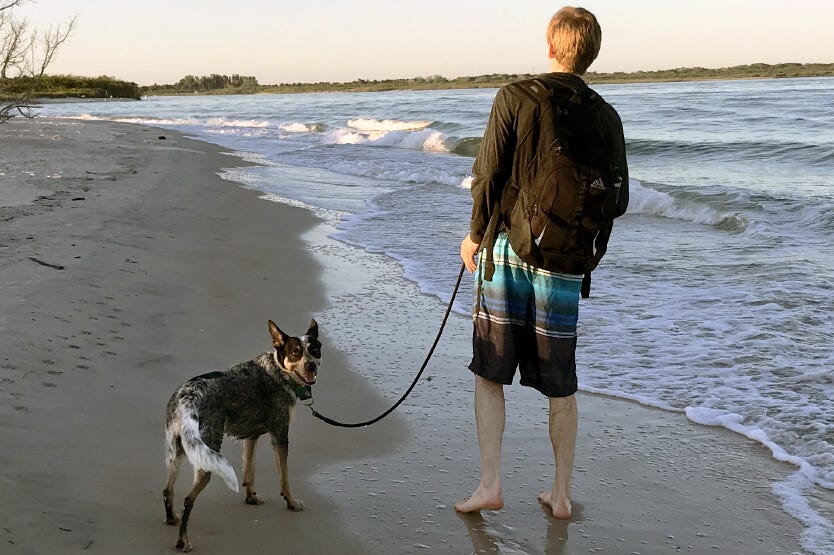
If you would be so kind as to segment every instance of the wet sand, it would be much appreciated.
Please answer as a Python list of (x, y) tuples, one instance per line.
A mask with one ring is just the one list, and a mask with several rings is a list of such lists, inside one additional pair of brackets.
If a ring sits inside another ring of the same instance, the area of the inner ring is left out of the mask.
[[(155, 553), (172, 551), (177, 529), (163, 524), (163, 407), (174, 388), (192, 375), (225, 368), (268, 349), (267, 319), (272, 318), (288, 332), (302, 332), (313, 315), (319, 322), (326, 347), (316, 393), (316, 408), (331, 417), (353, 421), (378, 414), (402, 391), (433, 338), (444, 307), (410, 285), (380, 286), (402, 275), (394, 262), (329, 240), (330, 229), (305, 210), (270, 202), (215, 175), (219, 168), (243, 164), (216, 147), (183, 138), (169, 131), (136, 125), (45, 120), (0, 124), (0, 442), (0, 516), (2, 553)], [(459, 517), (451, 505), (475, 487), (478, 461), (471, 405), (472, 379), (466, 368), (471, 324), (465, 316), (454, 316), (424, 379), (398, 413), (369, 428), (347, 431), (326, 426), (300, 408), (291, 427), (290, 466), (294, 492), (308, 506), (303, 513), (288, 512), (282, 502), (268, 441), (258, 446), (257, 490), (267, 504), (252, 508), (215, 479), (197, 501), (189, 530), (196, 552), (379, 553), (791, 553), (799, 550), (800, 525), (782, 511), (770, 485), (794, 470), (772, 460), (761, 446), (725, 431), (693, 425), (682, 416), (602, 397), (581, 394), (579, 443), (574, 478), (574, 518), (568, 524), (548, 517), (534, 498), (553, 479), (544, 400), (518, 386), (507, 390), (508, 416), (504, 455), (506, 509)], [(240, 444), (227, 439), (223, 453), (239, 470)], [(178, 484), (177, 505), (189, 487), (190, 474), (185, 468)]]

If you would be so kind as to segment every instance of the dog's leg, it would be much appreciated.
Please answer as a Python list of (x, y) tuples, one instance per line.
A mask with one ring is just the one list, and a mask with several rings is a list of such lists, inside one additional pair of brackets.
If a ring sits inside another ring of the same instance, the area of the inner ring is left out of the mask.
[(285, 499), (288, 509), (295, 511), (302, 511), (304, 507), (303, 502), (294, 498), (289, 487), (287, 456), (288, 452), (288, 442), (286, 434), (276, 434), (272, 433), (272, 444), (275, 456), (276, 465), (280, 471), (281, 489), (281, 496)]
[(256, 446), (258, 438), (248, 438), (244, 441), (243, 460), (244, 479), (243, 484), (246, 489), (245, 503), (252, 505), (260, 505), (264, 501), (258, 496), (254, 490), (255, 461), (254, 456)]
[(173, 509), (174, 497), (174, 485), (178, 476), (182, 462), (184, 457), (182, 451), (178, 449), (172, 457), (165, 461), (168, 471), (168, 478), (166, 487), (163, 492), (164, 504), (166, 516), (165, 522), (170, 525), (175, 525), (180, 522), (180, 518), (175, 514)]
[(212, 473), (199, 469), (195, 473), (195, 478), (193, 487), (186, 497), (184, 503), (184, 508), (180, 525), (179, 536), (175, 547), (179, 551), (187, 552), (191, 551), (192, 547), (187, 534), (187, 528), (190, 514), (197, 496), (206, 486), (209, 483)]

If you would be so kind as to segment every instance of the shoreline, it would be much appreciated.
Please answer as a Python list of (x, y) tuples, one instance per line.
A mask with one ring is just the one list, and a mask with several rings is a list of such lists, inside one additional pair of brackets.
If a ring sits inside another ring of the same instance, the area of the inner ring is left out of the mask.
[[(380, 282), (402, 274), (395, 262), (333, 241), (327, 226), (302, 209), (260, 200), (260, 194), (215, 176), (221, 167), (252, 165), (222, 155), (223, 149), (156, 128), (121, 123), (36, 121), (0, 128), (0, 140), (15, 163), (16, 205), (1, 207), (0, 282), (7, 293), (0, 301), (2, 369), (0, 423), (5, 443), (19, 447), (0, 456), (0, 482), (17, 504), (1, 509), (13, 554), (68, 550), (139, 553), (171, 549), (177, 530), (161, 524), (163, 479), (161, 422), (166, 398), (187, 377), (248, 359), (267, 347), (266, 316), (293, 332), (315, 314), (325, 338), (325, 354), (316, 407), (330, 417), (356, 421), (385, 410), (400, 384), (386, 369), (415, 367), (436, 329), (438, 305), (410, 283), (380, 294)], [(505, 451), (507, 508), (480, 517), (456, 515), (450, 505), (476, 483), (477, 455), (471, 411), (471, 375), (465, 369), (470, 319), (455, 315), (426, 376), (400, 411), (372, 428), (347, 432), (330, 428), (302, 411), (291, 428), (290, 466), (295, 493), (308, 504), (297, 516), (283, 509), (266, 440), (258, 449), (258, 490), (268, 503), (253, 510), (218, 484), (210, 485), (196, 505), (190, 536), (200, 553), (279, 548), (301, 553), (413, 553), (428, 548), (496, 553), (508, 547), (526, 553), (569, 553), (602, 548), (616, 552), (667, 553), (673, 545), (694, 552), (750, 553), (799, 551), (800, 524), (783, 512), (769, 484), (790, 475), (790, 466), (771, 460), (761, 445), (724, 430), (706, 429), (664, 411), (584, 393), (580, 399), (580, 432), (574, 486), (575, 518), (568, 525), (544, 516), (534, 496), (550, 478), (550, 447), (544, 432), (547, 418), (541, 399), (519, 387), (509, 388)], [(223, 453), (239, 470), (240, 445), (227, 440)], [(31, 264), (30, 256), (66, 266), (63, 271)], [(178, 485), (177, 505), (189, 481), (184, 471)], [(11, 170), (4, 168), (0, 186), (11, 184)], [(311, 526), (326, 527), (328, 534), (310, 535)]]
[[(140, 99), (126, 98), (80, 97), (33, 97), (33, 104), (71, 103), (121, 101), (139, 101), (152, 97), (229, 96), (303, 94), (419, 91), (432, 90), (463, 90), (489, 88), (499, 88), (514, 80), (535, 76), (536, 74), (519, 74), (517, 79), (507, 80), (497, 80), (484, 83), (469, 84), (465, 82), (457, 83), (450, 79), (448, 83), (414, 85), (386, 84), (390, 81), (401, 81), (396, 79), (382, 80), (366, 85), (351, 85), (359, 82), (333, 83), (326, 86), (316, 88), (314, 83), (294, 85), (263, 85), (259, 88), (243, 92), (237, 89), (215, 89), (207, 91), (182, 91), (166, 93), (159, 91), (148, 91), (142, 94)], [(830, 73), (821, 75), (741, 75), (737, 74), (693, 76), (681, 76), (673, 75), (653, 77), (607, 77), (612, 74), (593, 74), (585, 79), (589, 86), (667, 83), (768, 80), (775, 79), (801, 79), (834, 78), (834, 70)], [(671, 72), (675, 70), (656, 70), (657, 73)], [(289, 90), (269, 90), (283, 87)], [(654, 73), (650, 71), (633, 73)], [(680, 68), (683, 70), (699, 68)]]

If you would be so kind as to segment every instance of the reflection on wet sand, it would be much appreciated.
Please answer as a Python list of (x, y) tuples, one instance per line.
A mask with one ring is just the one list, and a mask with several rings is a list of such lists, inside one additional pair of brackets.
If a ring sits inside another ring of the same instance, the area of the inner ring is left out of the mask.
[(583, 512), (584, 506), (573, 502), (573, 517), (569, 522), (553, 518), (547, 507), (542, 506), (542, 513), (547, 523), (547, 532), (544, 546), (529, 545), (528, 541), (512, 537), (517, 530), (505, 524), (495, 523), (490, 523), (478, 512), (465, 514), (457, 513), (459, 517), (467, 527), (467, 534), (472, 542), (472, 555), (498, 555), (544, 553), (544, 555), (567, 555), (568, 529), (571, 524), (584, 520)]

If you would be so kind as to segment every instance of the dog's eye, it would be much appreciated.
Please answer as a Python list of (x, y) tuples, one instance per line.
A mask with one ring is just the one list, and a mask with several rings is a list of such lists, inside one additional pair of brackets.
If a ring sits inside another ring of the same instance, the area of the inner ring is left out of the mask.
[(299, 349), (293, 349), (290, 354), (292, 358), (300, 358), (302, 355), (302, 351)]

